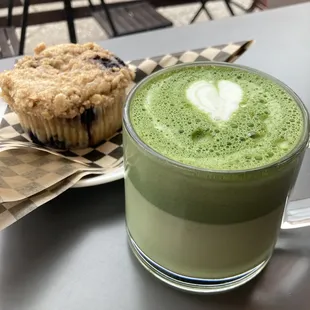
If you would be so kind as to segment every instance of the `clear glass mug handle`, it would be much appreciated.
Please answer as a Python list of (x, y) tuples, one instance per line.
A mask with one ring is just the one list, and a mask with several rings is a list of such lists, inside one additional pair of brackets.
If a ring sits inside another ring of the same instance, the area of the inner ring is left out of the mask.
[[(310, 198), (302, 199), (301, 200), (289, 201), (288, 197), (284, 213), (282, 220), (281, 229), (291, 229), (300, 228), (308, 226), (310, 226)], [(306, 152), (309, 152), (310, 144), (310, 138), (309, 140), (306, 148)]]
[(281, 229), (290, 229), (299, 228), (303, 227), (310, 226), (310, 198), (306, 199), (305, 199), (293, 201), (288, 202), (286, 207), (282, 221)]

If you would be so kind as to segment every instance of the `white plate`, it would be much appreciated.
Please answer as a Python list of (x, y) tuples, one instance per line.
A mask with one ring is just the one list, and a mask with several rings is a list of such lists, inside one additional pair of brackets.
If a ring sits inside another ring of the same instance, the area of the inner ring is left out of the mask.
[(102, 175), (97, 175), (83, 178), (73, 186), (73, 188), (77, 188), (94, 186), (103, 184), (115, 181), (123, 178), (124, 176), (124, 167), (122, 166), (118, 168), (109, 173)]

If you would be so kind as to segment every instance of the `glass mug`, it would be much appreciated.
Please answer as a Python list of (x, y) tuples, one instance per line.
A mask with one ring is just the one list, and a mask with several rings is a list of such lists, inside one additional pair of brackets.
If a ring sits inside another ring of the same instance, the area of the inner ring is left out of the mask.
[(183, 64), (167, 68), (152, 74), (139, 83), (131, 92), (125, 105), (123, 123), (125, 178), (126, 222), (131, 249), (142, 265), (156, 277), (166, 283), (181, 290), (193, 292), (208, 293), (230, 290), (243, 284), (255, 277), (267, 264), (273, 252), (281, 226), (285, 228), (298, 227), (306, 225), (297, 214), (289, 216), (285, 209), (300, 168), (309, 139), (309, 121), (308, 112), (298, 96), (286, 85), (265, 73), (240, 65), (210, 62), (200, 62), (198, 66), (219, 66), (239, 69), (254, 73), (277, 84), (293, 98), (300, 109), (303, 117), (303, 134), (295, 148), (285, 156), (273, 163), (253, 169), (233, 171), (217, 171), (189, 166), (165, 157), (154, 150), (140, 139), (133, 128), (130, 118), (130, 107), (132, 99), (142, 86), (151, 79), (176, 68), (187, 68), (198, 63)]

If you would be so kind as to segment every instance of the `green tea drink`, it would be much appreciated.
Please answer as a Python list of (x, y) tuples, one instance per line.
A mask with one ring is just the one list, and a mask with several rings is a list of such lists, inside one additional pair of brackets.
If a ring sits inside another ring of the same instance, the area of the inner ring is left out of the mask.
[(129, 99), (125, 111), (124, 141), (125, 160), (126, 216), (129, 235), (141, 253), (156, 265), (182, 277), (217, 280), (236, 276), (247, 272), (267, 261), (273, 251), (287, 198), (298, 174), (308, 135), (305, 131), (307, 115), (295, 94), (278, 82), (256, 71), (230, 65), (208, 64), (177, 67), (154, 75), (138, 86)]

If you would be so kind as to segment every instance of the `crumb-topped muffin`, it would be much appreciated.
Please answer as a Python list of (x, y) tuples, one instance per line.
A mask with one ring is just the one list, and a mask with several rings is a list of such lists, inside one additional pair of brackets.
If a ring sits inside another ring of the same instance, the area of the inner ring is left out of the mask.
[(43, 43), (36, 47), (34, 56), (26, 56), (19, 60), (13, 69), (0, 74), (0, 86), (2, 90), (2, 97), (18, 115), (22, 126), (34, 142), (43, 144), (51, 147), (63, 149), (82, 148), (96, 145), (113, 135), (121, 127), (122, 117), (122, 109), (126, 94), (125, 91), (134, 79), (134, 72), (129, 69), (123, 61), (108, 51), (93, 43), (85, 44), (65, 44), (47, 47)]

